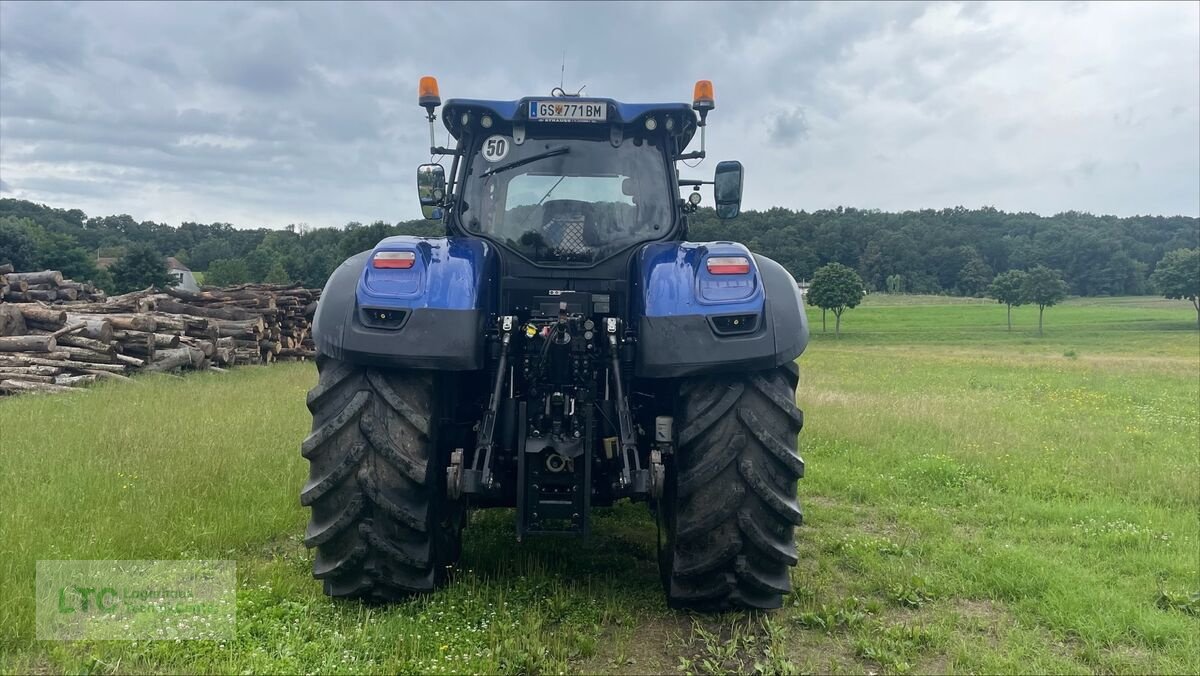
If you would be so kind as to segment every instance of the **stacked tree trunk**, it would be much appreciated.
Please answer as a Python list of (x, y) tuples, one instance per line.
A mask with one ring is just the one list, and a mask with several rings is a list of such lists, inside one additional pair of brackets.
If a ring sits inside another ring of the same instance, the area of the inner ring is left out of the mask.
[(320, 290), (288, 286), (259, 284), (216, 289), (207, 287), (195, 293), (171, 289), (164, 292), (148, 289), (98, 301), (0, 302), (0, 395), (23, 392), (59, 392), (103, 378), (121, 378), (138, 371), (220, 370), (233, 365), (270, 363), (281, 359), (303, 359), (315, 356), (310, 333), (311, 321)]
[(64, 279), (61, 271), (53, 270), (20, 273), (14, 272), (10, 263), (0, 267), (0, 297), (3, 301), (12, 302), (94, 301), (105, 301), (105, 293), (90, 284)]
[(315, 356), (310, 328), (320, 290), (284, 285), (248, 284), (218, 289), (206, 287), (199, 292), (189, 292), (172, 288), (154, 297), (159, 310), (170, 312), (186, 312), (208, 318), (217, 329), (220, 338), (232, 338), (237, 355), (251, 362), (259, 361), (268, 363), (280, 359), (310, 358)]

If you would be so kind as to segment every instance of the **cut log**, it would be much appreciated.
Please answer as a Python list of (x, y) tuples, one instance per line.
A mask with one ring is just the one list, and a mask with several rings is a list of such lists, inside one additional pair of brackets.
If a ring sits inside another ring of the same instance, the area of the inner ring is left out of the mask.
[(300, 358), (306, 358), (315, 359), (316, 355), (315, 351), (301, 348), (281, 349), (277, 356), (283, 357)]
[(59, 376), (53, 379), (54, 384), (63, 386), (74, 387), (94, 383), (98, 377), (94, 374), (84, 374), (71, 376), (65, 375)]
[(67, 320), (67, 313), (61, 310), (38, 304), (30, 303), (25, 304), (19, 304), (15, 306), (21, 313), (26, 320), (52, 325), (57, 328), (63, 326)]
[(170, 371), (178, 368), (195, 366), (203, 357), (203, 353), (188, 347), (183, 347), (174, 349), (162, 350), (157, 353), (157, 360), (145, 368), (148, 371)]
[(50, 336), (12, 336), (0, 338), (0, 352), (50, 352), (54, 350), (56, 346), (56, 341), (54, 337)]
[(48, 359), (23, 355), (12, 359), (0, 353), (0, 366), (31, 365), (38, 365), (58, 367), (65, 369), (71, 369), (89, 371), (93, 370), (117, 373), (123, 373), (127, 368), (122, 364), (112, 364), (67, 360), (65, 356), (58, 359)]
[(174, 334), (162, 333), (155, 333), (136, 331), (128, 331), (122, 330), (113, 332), (113, 339), (119, 342), (126, 343), (135, 343), (147, 340), (153, 342), (154, 346), (158, 348), (171, 348), (178, 347), (180, 340), (180, 336)]
[(124, 332), (130, 335), (127, 339), (119, 342), (122, 347), (124, 353), (142, 358), (147, 361), (152, 361), (156, 350), (156, 346), (154, 338), (156, 334), (135, 332)]
[(122, 354), (117, 354), (115, 357), (116, 361), (135, 367), (141, 367), (146, 363), (145, 360)]
[(11, 376), (19, 376), (23, 374), (42, 376), (52, 376), (60, 374), (63, 369), (59, 367), (41, 366), (0, 366), (0, 377)]
[(54, 383), (56, 377), (39, 375), (28, 373), (19, 373), (11, 374), (0, 372), (0, 380), (6, 379), (26, 382), (49, 383)]
[(49, 334), (57, 339), (57, 338), (71, 334), (80, 334), (86, 327), (86, 323), (82, 322), (72, 324), (52, 332)]
[(209, 324), (217, 327), (219, 337), (248, 336), (257, 338), (262, 333), (264, 326), (263, 320), (259, 317), (254, 319), (241, 321), (223, 320), (214, 320)]
[(58, 294), (56, 290), (40, 290), (30, 289), (24, 293), (24, 296), (31, 301), (54, 301), (58, 299)]
[[(69, 321), (72, 327), (79, 326), (83, 327), (69, 332), (75, 335), (103, 342), (111, 342), (113, 338), (113, 331), (111, 323), (105, 318), (86, 315), (79, 315), (71, 314)], [(53, 325), (40, 322), (29, 322), (32, 327), (45, 330), (52, 329)]]
[(117, 373), (98, 370), (86, 369), (79, 369), (86, 374), (95, 376), (100, 379), (109, 379), (130, 382), (134, 381), (130, 378)]
[(0, 390), (12, 392), (39, 393), (59, 393), (76, 391), (72, 388), (46, 383), (35, 383), (16, 380), (0, 380)]
[(163, 312), (204, 317), (213, 319), (232, 320), (247, 320), (257, 318), (256, 314), (250, 311), (234, 308), (212, 308), (181, 303), (169, 298), (157, 297), (157, 310)]
[(122, 308), (118, 311), (149, 312), (155, 310), (155, 303), (153, 299), (148, 297), (154, 294), (153, 286), (145, 289), (111, 297), (106, 300), (105, 306), (112, 308)]
[(11, 304), (0, 304), (0, 337), (24, 335), (28, 330), (24, 317), (20, 311), (19, 306)]
[(156, 323), (156, 331), (167, 332), (184, 333), (187, 329), (188, 323), (181, 315), (154, 315), (153, 318)]
[[(149, 332), (154, 332), (157, 328), (157, 322), (152, 316), (144, 314), (107, 314), (102, 316), (103, 320), (108, 322), (111, 329), (130, 330)], [(77, 319), (101, 319), (93, 315), (76, 314), (68, 311), (67, 321), (74, 323)]]
[(111, 364), (117, 362), (116, 356), (114, 352), (99, 352), (85, 348), (72, 347), (66, 346), (61, 346), (57, 349), (65, 351), (70, 355), (71, 360), (82, 362), (101, 363)]
[(192, 339), (187, 343), (188, 347), (199, 350), (205, 357), (211, 357), (216, 349), (215, 341), (202, 339)]
[(116, 353), (115, 347), (110, 343), (91, 339), (74, 335), (63, 335), (56, 338), (56, 342), (60, 345), (87, 349), (110, 356)]
[(61, 272), (56, 270), (46, 270), (38, 272), (34, 272), (16, 273), (18, 272), (5, 273), (7, 277), (10, 281), (27, 281), (30, 285), (43, 284), (47, 284), (55, 286), (59, 285), (64, 281)]
[(14, 266), (10, 263), (0, 264), (0, 275), (7, 275), (14, 272)]

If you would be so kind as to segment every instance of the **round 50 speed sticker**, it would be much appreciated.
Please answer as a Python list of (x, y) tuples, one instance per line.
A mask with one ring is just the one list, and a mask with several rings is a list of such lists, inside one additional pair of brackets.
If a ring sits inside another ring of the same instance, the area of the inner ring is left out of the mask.
[(482, 156), (487, 161), (492, 163), (500, 161), (508, 154), (511, 142), (508, 138), (500, 135), (493, 135), (485, 140), (481, 149)]

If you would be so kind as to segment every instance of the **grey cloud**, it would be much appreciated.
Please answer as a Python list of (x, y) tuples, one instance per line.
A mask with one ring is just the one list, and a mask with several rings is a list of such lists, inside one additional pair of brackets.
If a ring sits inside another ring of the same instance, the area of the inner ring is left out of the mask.
[(786, 146), (793, 146), (806, 139), (809, 133), (809, 124), (804, 110), (801, 106), (792, 109), (778, 111), (774, 116), (768, 128), (768, 143)]
[[(141, 218), (281, 225), (299, 220), (324, 225), (415, 217), (417, 210), (410, 185), (412, 166), (427, 159), (426, 128), (413, 91), (420, 74), (438, 75), (443, 97), (510, 98), (550, 92), (566, 51), (566, 86), (625, 100), (688, 100), (694, 79), (713, 79), (718, 100), (708, 133), (710, 158), (740, 158), (748, 165), (747, 206), (920, 208), (957, 204), (992, 204), (1017, 211), (1200, 212), (1200, 45), (1192, 27), (1200, 18), (1194, 5), (1110, 5), (707, 3), (686, 8), (672, 3), (298, 4), (58, 4), (0, 3), (0, 173), (26, 197), (101, 214), (127, 212)], [(1091, 49), (1092, 35), (1107, 31), (1102, 52)], [(1077, 170), (1091, 160), (1097, 167), (1087, 179)], [(779, 144), (803, 147), (799, 152), (770, 152)]]
[(0, 16), (2, 21), (4, 41), (3, 52), (12, 57), (27, 59), (56, 70), (67, 72), (77, 69), (86, 56), (86, 41), (80, 38), (86, 34), (87, 24), (76, 6), (59, 3), (14, 3), (6, 3)]

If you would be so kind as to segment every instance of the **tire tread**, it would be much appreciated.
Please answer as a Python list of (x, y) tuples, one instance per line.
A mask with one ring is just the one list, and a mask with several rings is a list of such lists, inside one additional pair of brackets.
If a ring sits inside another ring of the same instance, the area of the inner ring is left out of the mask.
[(798, 563), (794, 530), (804, 520), (796, 495), (797, 480), (803, 476), (804, 464), (795, 447), (804, 417), (794, 402), (799, 370), (793, 362), (775, 369), (747, 374), (723, 374), (690, 378), (681, 384), (682, 423), (676, 460), (672, 549), (664, 561), (664, 581), (671, 606), (711, 610), (780, 607), (791, 586), (788, 568)]

